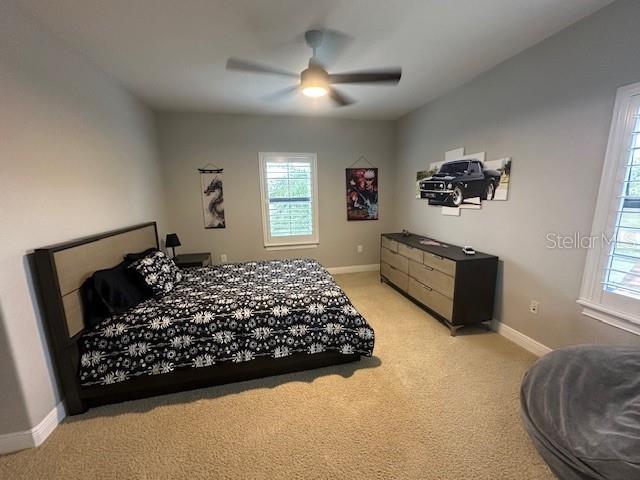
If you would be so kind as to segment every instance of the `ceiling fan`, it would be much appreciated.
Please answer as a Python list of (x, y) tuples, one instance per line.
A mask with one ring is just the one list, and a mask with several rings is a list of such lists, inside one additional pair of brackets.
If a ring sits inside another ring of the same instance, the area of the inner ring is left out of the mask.
[(321, 97), (327, 95), (332, 99), (337, 106), (346, 106), (356, 102), (334, 87), (333, 84), (356, 84), (385, 83), (396, 84), (400, 81), (402, 72), (400, 68), (330, 74), (320, 62), (316, 54), (324, 38), (325, 32), (321, 30), (310, 30), (305, 33), (306, 44), (313, 50), (308, 67), (299, 74), (294, 73), (252, 62), (231, 57), (227, 60), (226, 68), (230, 70), (299, 78), (299, 84), (287, 88), (269, 96), (270, 99), (277, 99), (294, 93), (299, 90), (308, 97)]

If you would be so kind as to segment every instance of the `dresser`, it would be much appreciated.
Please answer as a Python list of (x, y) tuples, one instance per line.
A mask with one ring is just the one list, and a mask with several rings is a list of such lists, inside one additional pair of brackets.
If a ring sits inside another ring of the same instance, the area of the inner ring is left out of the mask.
[(497, 276), (498, 257), (478, 252), (474, 255), (464, 255), (461, 247), (440, 242), (441, 245), (429, 245), (420, 242), (433, 239), (413, 234), (388, 233), (381, 236), (380, 267), (381, 281), (387, 282), (419, 304), (448, 326), (453, 337), (459, 328), (492, 320)]

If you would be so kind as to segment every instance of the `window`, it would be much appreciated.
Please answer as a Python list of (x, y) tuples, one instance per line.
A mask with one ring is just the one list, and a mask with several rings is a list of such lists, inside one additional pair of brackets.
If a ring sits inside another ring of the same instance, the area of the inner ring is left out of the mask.
[(277, 248), (281, 247), (310, 246), (319, 244), (317, 189), (316, 155), (307, 153), (259, 153), (259, 162), (261, 185), (264, 243), (265, 247)]
[(597, 240), (588, 254), (579, 303), (583, 305), (585, 314), (628, 331), (640, 334), (640, 82), (618, 90), (593, 225), (592, 238)]

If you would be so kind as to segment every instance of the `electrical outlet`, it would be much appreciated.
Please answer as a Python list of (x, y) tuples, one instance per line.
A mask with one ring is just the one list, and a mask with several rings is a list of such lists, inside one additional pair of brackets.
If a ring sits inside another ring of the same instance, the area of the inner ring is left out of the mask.
[(227, 255), (226, 254), (222, 254), (221, 253), (220, 258), (221, 263), (226, 264), (228, 261)]
[(363, 253), (363, 245), (357, 245), (357, 253)]
[(530, 313), (537, 315), (539, 314), (539, 302), (535, 300), (531, 300), (529, 308)]

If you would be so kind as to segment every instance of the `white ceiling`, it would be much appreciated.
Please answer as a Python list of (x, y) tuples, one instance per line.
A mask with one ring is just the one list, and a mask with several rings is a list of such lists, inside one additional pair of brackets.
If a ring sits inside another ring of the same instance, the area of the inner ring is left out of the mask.
[[(354, 118), (396, 118), (458, 86), (504, 60), (608, 4), (611, 0), (155, 0), (21, 0), (21, 4), (62, 40), (82, 53), (154, 108), (185, 110), (326, 115)], [(311, 53), (301, 35), (310, 27), (324, 27), (347, 33), (352, 38), (347, 47), (329, 68), (330, 72), (397, 66), (403, 68), (403, 78), (398, 86), (340, 86), (344, 92), (359, 101), (354, 105), (337, 109), (326, 99), (313, 100), (299, 95), (277, 103), (265, 101), (263, 96), (292, 84), (290, 79), (225, 71), (226, 57), (235, 56), (297, 72), (305, 68)]]

